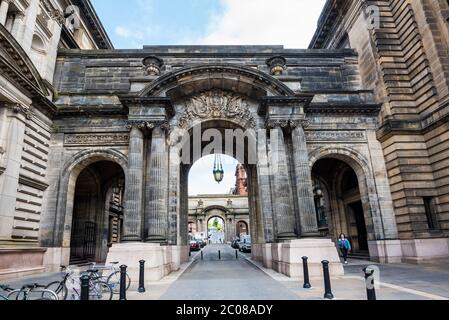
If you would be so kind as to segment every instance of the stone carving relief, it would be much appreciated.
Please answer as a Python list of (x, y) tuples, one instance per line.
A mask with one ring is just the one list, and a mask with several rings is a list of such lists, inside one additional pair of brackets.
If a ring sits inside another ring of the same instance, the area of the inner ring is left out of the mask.
[(256, 127), (256, 122), (249, 109), (248, 103), (241, 96), (231, 93), (215, 90), (213, 91), (208, 91), (192, 97), (186, 101), (186, 111), (179, 121), (179, 127), (186, 129), (190, 124), (196, 120), (210, 120), (223, 118), (245, 123), (247, 127)]
[(366, 142), (366, 136), (365, 132), (361, 131), (306, 131), (306, 137), (308, 141), (339, 141), (362, 142)]
[(310, 125), (310, 121), (307, 119), (297, 119), (293, 120), (281, 119), (270, 119), (266, 121), (266, 126), (268, 129), (283, 128), (281, 129), (289, 128), (293, 129), (299, 127), (307, 128)]
[(111, 146), (120, 145), (129, 145), (129, 133), (117, 133), (115, 134), (69, 134), (65, 135), (64, 142), (65, 145), (83, 145), (81, 146), (90, 145), (98, 145), (103, 146), (107, 145)]

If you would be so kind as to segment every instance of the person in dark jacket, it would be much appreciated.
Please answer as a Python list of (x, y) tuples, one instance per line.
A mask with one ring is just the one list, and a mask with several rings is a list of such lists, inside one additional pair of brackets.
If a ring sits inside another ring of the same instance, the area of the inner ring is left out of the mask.
[(345, 234), (341, 234), (339, 239), (338, 241), (338, 245), (343, 255), (345, 265), (346, 264), (348, 264), (348, 255), (350, 252), (352, 248), (351, 247), (350, 241), (347, 238)]

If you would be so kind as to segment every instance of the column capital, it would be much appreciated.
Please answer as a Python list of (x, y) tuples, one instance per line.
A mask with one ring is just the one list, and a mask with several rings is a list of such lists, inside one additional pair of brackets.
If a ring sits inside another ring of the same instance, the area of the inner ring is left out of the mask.
[(290, 120), (290, 127), (293, 129), (297, 129), (295, 128), (301, 127), (305, 129), (306, 128), (310, 126), (310, 120), (308, 119), (302, 118), (304, 119), (296, 119)]
[(291, 129), (293, 130), (299, 127), (306, 128), (310, 126), (310, 120), (303, 118), (301, 119), (268, 119), (266, 122), (266, 128), (269, 129), (273, 129), (277, 128), (284, 129)]
[(138, 120), (130, 120), (126, 121), (126, 127), (129, 131), (133, 128), (137, 128), (141, 130), (147, 129), (149, 130), (153, 130), (157, 128), (159, 128), (165, 131), (170, 131), (170, 126), (168, 122), (164, 120), (160, 121), (156, 121)]
[(267, 129), (283, 129), (288, 127), (289, 125), (289, 120), (277, 119), (268, 119), (265, 124)]
[(27, 120), (31, 120), (33, 119), (35, 115), (33, 111), (32, 111), (30, 107), (23, 105), (19, 103), (12, 103), (6, 102), (5, 104), (4, 102), (4, 107), (12, 110), (16, 114), (20, 114), (24, 115)]

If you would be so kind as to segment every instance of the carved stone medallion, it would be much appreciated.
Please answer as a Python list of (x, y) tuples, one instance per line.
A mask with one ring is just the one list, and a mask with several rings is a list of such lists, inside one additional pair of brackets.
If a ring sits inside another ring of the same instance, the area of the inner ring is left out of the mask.
[(231, 93), (215, 90), (213, 91), (208, 91), (192, 97), (186, 101), (186, 110), (179, 122), (179, 127), (183, 128), (187, 128), (189, 124), (198, 120), (203, 120), (226, 119), (235, 120), (240, 123), (244, 123), (248, 127), (255, 127), (256, 123), (254, 118), (249, 109), (248, 104), (241, 96)]

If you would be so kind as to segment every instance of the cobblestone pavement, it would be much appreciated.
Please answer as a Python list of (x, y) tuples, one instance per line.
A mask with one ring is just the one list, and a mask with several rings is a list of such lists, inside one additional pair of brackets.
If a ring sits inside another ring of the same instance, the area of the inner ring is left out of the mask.
[[(204, 261), (199, 253), (193, 254), (190, 263), (183, 265), (180, 271), (174, 273), (158, 282), (150, 282), (146, 284), (147, 290), (146, 294), (138, 294), (136, 284), (131, 287), (127, 295), (130, 300), (261, 300), (322, 300), (324, 292), (323, 279), (312, 279), (312, 289), (307, 290), (302, 288), (302, 280), (289, 278), (270, 270), (264, 268), (258, 263), (250, 260), (250, 254), (238, 254), (240, 259), (236, 260), (235, 251), (226, 245), (210, 245), (203, 250)], [(379, 300), (427, 300), (449, 298), (449, 265), (446, 261), (437, 264), (427, 265), (393, 264), (375, 264), (379, 267), (381, 286), (376, 291)], [(369, 262), (360, 260), (350, 260), (350, 264), (345, 267), (345, 276), (332, 279), (333, 292), (337, 300), (366, 300), (366, 291), (362, 270), (365, 266), (374, 264)], [(53, 273), (1, 282), (18, 288), (27, 283), (37, 283), (44, 284), (61, 279), (61, 274)], [(221, 261), (217, 254), (221, 250)]]

